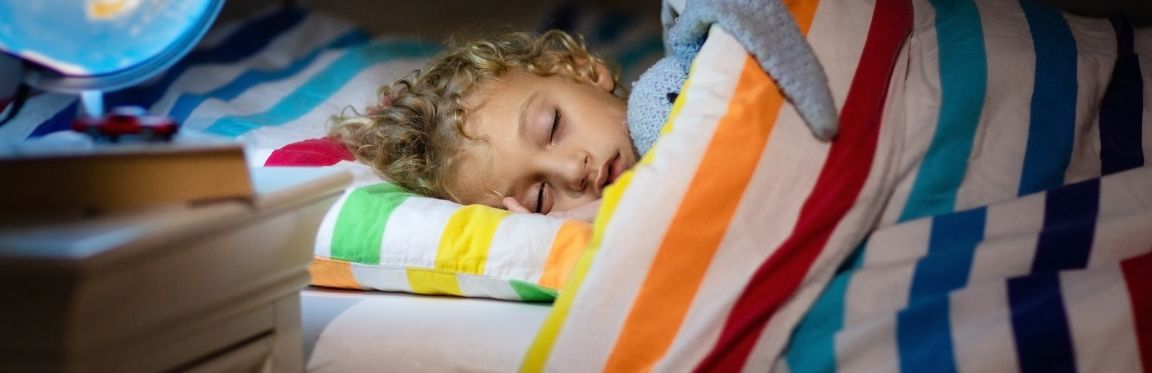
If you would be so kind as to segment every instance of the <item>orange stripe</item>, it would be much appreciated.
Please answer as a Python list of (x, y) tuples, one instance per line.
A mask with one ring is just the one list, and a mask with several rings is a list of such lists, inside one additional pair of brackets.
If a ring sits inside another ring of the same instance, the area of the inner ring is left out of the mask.
[(556, 234), (542, 274), (538, 282), (540, 286), (552, 289), (561, 289), (570, 277), (577, 261), (587, 245), (592, 234), (592, 228), (590, 224), (578, 221), (569, 220), (563, 223)]
[(809, 31), (819, 4), (819, 0), (783, 0), (784, 5), (786, 5), (796, 21), (801, 33), (806, 36)]
[(314, 257), (308, 271), (310, 272), (312, 285), (341, 288), (360, 289), (364, 289), (355, 279), (352, 273), (350, 262), (346, 261), (320, 257)]
[(714, 255), (740, 202), (739, 198), (716, 198), (716, 196), (741, 196), (748, 185), (772, 130), (783, 101), (778, 89), (752, 58), (748, 55), (726, 113), (720, 121), (693, 180), (670, 225), (607, 363), (605, 372), (630, 372), (650, 370), (671, 344), (693, 300)]

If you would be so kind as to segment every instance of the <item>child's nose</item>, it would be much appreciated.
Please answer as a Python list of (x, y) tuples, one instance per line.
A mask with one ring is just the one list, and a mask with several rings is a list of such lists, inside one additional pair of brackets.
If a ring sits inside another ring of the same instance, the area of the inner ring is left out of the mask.
[(558, 182), (565, 186), (572, 191), (584, 191), (592, 184), (592, 180), (595, 176), (595, 170), (591, 170), (591, 157), (589, 153), (582, 151), (578, 151), (569, 154), (565, 157), (557, 159), (557, 171)]

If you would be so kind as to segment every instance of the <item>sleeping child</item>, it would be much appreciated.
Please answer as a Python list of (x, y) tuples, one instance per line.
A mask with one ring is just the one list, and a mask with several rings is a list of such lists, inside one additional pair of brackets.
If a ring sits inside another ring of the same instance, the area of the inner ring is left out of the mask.
[(590, 52), (580, 40), (555, 29), (539, 36), (518, 32), (487, 40), (475, 41), (451, 48), (434, 58), (426, 68), (379, 90), (377, 103), (362, 116), (338, 117), (331, 137), (344, 141), (359, 161), (371, 165), (378, 173), (411, 192), (464, 204), (481, 204), (513, 211), (592, 221), (596, 215), (602, 191), (651, 148), (687, 76), (691, 62), (705, 40), (709, 26), (717, 23), (732, 33), (774, 80), (805, 120), (816, 139), (831, 141), (838, 130), (837, 112), (822, 67), (781, 1), (733, 0), (690, 1), (667, 36), (672, 52), (643, 74), (635, 85), (631, 104), (625, 102), (625, 93), (603, 59)]
[(394, 183), (417, 194), (468, 204), (481, 204), (513, 211), (592, 221), (598, 209), (602, 191), (639, 160), (626, 124), (626, 94), (606, 62), (587, 49), (581, 40), (555, 29), (538, 36), (526, 33), (512, 33), (489, 40), (473, 41), (447, 50), (431, 60), (425, 68), (378, 90), (378, 101), (363, 115), (337, 118), (331, 137), (343, 141), (357, 158)]

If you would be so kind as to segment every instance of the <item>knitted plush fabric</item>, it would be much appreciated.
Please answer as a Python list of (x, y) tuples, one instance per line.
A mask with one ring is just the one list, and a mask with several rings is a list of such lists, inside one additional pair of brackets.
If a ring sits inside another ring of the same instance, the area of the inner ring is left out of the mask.
[(668, 33), (668, 44), (672, 49), (671, 54), (660, 60), (634, 83), (628, 106), (628, 125), (634, 143), (640, 154), (645, 154), (653, 145), (687, 76), (692, 61), (700, 49), (712, 24), (717, 24), (735, 37), (771, 77), (807, 123), (816, 137), (826, 141), (835, 136), (838, 128), (838, 118), (825, 73), (789, 11), (780, 0), (688, 0), (682, 14)]

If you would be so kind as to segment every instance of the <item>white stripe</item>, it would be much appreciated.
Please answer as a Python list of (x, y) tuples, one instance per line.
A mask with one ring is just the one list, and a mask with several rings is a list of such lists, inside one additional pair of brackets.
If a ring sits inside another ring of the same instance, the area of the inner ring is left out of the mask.
[(1132, 310), (1124, 277), (1118, 265), (1113, 263), (1092, 270), (1066, 271), (1060, 273), (1060, 283), (1078, 371), (1085, 372), (1137, 372), (1142, 369)]
[(836, 355), (836, 367), (838, 373), (846, 373), (859, 372), (863, 373), (880, 372), (900, 372), (899, 352), (896, 343), (896, 327), (895, 312), (885, 315), (879, 316), (851, 326), (847, 325), (834, 335)]
[(1116, 57), (1116, 45), (1115, 34), (1108, 20), (1102, 18), (1096, 19), (1067, 15), (1065, 19), (1076, 42), (1077, 54), (1077, 90), (1076, 127), (1072, 157), (1065, 175), (1065, 184), (1100, 176), (1101, 171), (1099, 152), (1100, 147), (1099, 118), (1099, 107), (1111, 77)]
[(949, 316), (954, 358), (958, 373), (995, 372), (1011, 373), (1018, 370), (1018, 362), (1011, 318), (1011, 311), (1006, 288), (1003, 281), (998, 279), (978, 284), (970, 280), (968, 287), (949, 295)]
[(330, 208), (325, 215), (318, 229), (314, 246), (314, 255), (326, 258), (331, 258), (331, 243), (334, 232), (336, 221), (343, 206), (349, 196), (355, 188), (347, 188), (344, 192)]
[(905, 86), (905, 96), (896, 99), (903, 102), (906, 109), (904, 125), (905, 134), (901, 157), (896, 167), (897, 182), (879, 223), (878, 228), (890, 226), (899, 220), (919, 171), (920, 166), (935, 133), (938, 122), (941, 99), (937, 36), (935, 28), (935, 12), (931, 4), (926, 0), (912, 0), (914, 13), (914, 29), (908, 40), (910, 58)]
[(385, 227), (380, 249), (380, 264), (386, 266), (404, 267), (435, 268), (435, 262), (442, 234), (452, 214), (462, 207), (452, 202), (430, 198), (413, 196), (408, 198), (393, 211)]
[(866, 250), (862, 259), (862, 266), (867, 267), (878, 265), (918, 259), (926, 255), (930, 241), (933, 218), (922, 218), (897, 225), (878, 230), (872, 234), (868, 241)]
[(1037, 193), (1008, 202), (987, 207), (983, 241), (975, 249), (968, 278), (969, 284), (984, 281), (996, 281), (1029, 273), (1034, 259), (1038, 233), (1043, 229), (1043, 223), (1045, 207), (1045, 193)]
[(178, 98), (184, 94), (203, 94), (219, 88), (231, 83), (246, 71), (254, 70), (265, 71), (274, 71), (282, 69), (316, 49), (320, 48), (353, 29), (354, 24), (320, 13), (311, 13), (292, 29), (281, 32), (264, 48), (241, 60), (229, 63), (202, 64), (191, 67), (175, 80), (150, 109), (155, 113), (169, 113)]
[(385, 291), (413, 292), (408, 282), (406, 268), (402, 266), (380, 265), (370, 265), (352, 262), (351, 265), (352, 274), (357, 283), (366, 288)]
[[(1098, 219), (1093, 236), (1092, 248), (1088, 263), (1089, 268), (1109, 264), (1148, 252), (1152, 244), (1152, 214), (1152, 210), (1145, 211), (1128, 215)], [(1136, 185), (1144, 185), (1144, 189), (1149, 189), (1148, 184), (1132, 184)]]
[(227, 116), (241, 116), (265, 112), (285, 97), (298, 89), (316, 74), (323, 71), (332, 63), (347, 53), (347, 49), (324, 51), (307, 67), (289, 78), (264, 83), (252, 87), (230, 101), (223, 101), (217, 98), (209, 98), (196, 107), (190, 114), (183, 125), (184, 129), (194, 131), (202, 131), (214, 123), (217, 119)]
[(54, 93), (44, 93), (28, 99), (20, 111), (0, 128), (0, 138), (4, 141), (22, 141), (35, 131), (38, 126), (58, 113), (77, 100), (78, 95)]
[(543, 272), (555, 238), (565, 219), (543, 217), (535, 214), (513, 214), (504, 218), (497, 227), (490, 245), (484, 270), (484, 275), (501, 278), (511, 278), (533, 283), (537, 282)]
[[(576, 367), (584, 367), (589, 370), (602, 370), (618, 335), (671, 222), (688, 187), (692, 182), (720, 118), (724, 116), (746, 59), (729, 57), (747, 53), (732, 37), (715, 27), (696, 60), (692, 83), (682, 95), (688, 100), (673, 124), (675, 130), (660, 139), (651, 151), (655, 160), (652, 164), (636, 166), (633, 170), (633, 178), (626, 194), (621, 198), (610, 223), (603, 234), (601, 250), (597, 254), (596, 263), (587, 274), (551, 352), (546, 369), (552, 371), (563, 371)], [(591, 297), (595, 302), (581, 301)]]
[(954, 209), (958, 211), (1012, 199), (1017, 195), (1023, 168), (1024, 156), (1028, 146), (1031, 100), (1035, 81), (1036, 57), (1028, 22), (1018, 2), (1010, 1), (978, 1), (976, 5), (979, 11), (986, 57), (987, 87), (978, 123), (963, 180), (957, 189)]
[[(845, 326), (863, 322), (877, 316), (903, 309), (907, 304), (909, 290), (918, 260), (927, 254), (932, 224), (932, 219), (920, 219), (888, 228), (875, 233), (867, 243), (862, 266), (852, 276), (847, 287), (843, 306), (844, 310), (843, 322)], [(895, 344), (894, 340), (884, 342)]]
[(464, 296), (471, 297), (484, 297), (500, 299), (517, 300), (521, 299), (520, 295), (513, 289), (507, 280), (483, 275), (475, 275), (463, 273), (456, 273), (455, 275), (459, 289)]
[(1152, 167), (1143, 167), (1104, 177), (1100, 181), (1100, 198), (1097, 223), (1093, 237), (1093, 244), (1088, 263), (1089, 267), (1108, 264), (1147, 252), (1152, 245), (1152, 221), (1152, 188), (1146, 187), (1152, 184)]
[(1152, 188), (1140, 187), (1152, 185), (1152, 167), (1147, 166), (1127, 171), (1100, 178), (1100, 196), (1098, 210), (1099, 216), (1111, 216), (1124, 215), (1152, 210)]
[[(422, 59), (405, 59), (397, 58), (388, 62), (374, 64), (363, 69), (342, 87), (308, 112), (293, 120), (277, 126), (262, 126), (238, 137), (245, 142), (259, 149), (276, 149), (301, 139), (324, 137), (327, 133), (331, 124), (330, 117), (340, 114), (348, 107), (352, 107), (363, 113), (365, 108), (376, 101), (375, 92), (384, 84), (389, 84), (416, 69), (420, 69), (426, 60)], [(281, 97), (274, 98), (272, 105), (280, 101)], [(311, 78), (313, 72), (307, 74), (307, 78)], [(347, 115), (354, 114), (348, 110)]]
[(1038, 193), (1004, 203), (988, 206), (986, 210), (985, 230), (984, 231), (985, 239), (990, 239), (999, 236), (1007, 236), (1023, 234), (1034, 234), (1042, 230), (1045, 210), (1045, 194)]
[[(749, 278), (793, 232), (801, 210), (817, 181), (830, 149), (830, 144), (816, 141), (792, 104), (785, 101), (761, 158), (709, 269), (676, 340), (657, 370), (675, 371), (677, 367), (696, 365), (709, 352), (731, 310), (732, 302), (714, 300), (739, 298)], [(884, 198), (872, 198), (888, 174), (881, 172), (871, 172), (857, 200), (877, 202), (856, 204), (835, 229), (794, 295), (780, 307), (760, 334), (743, 367), (744, 371), (766, 371), (774, 365), (788, 341), (788, 336), (830, 280), (835, 269), (865, 235), (863, 227), (872, 225)], [(819, 3), (807, 37), (825, 70), (836, 107), (842, 108), (857, 69), (871, 22), (875, 1), (830, 0)], [(891, 123), (885, 122), (873, 160), (872, 170), (885, 170), (894, 157), (892, 141), (903, 135), (891, 130)], [(901, 84), (887, 93), (889, 98), (903, 92)], [(892, 79), (903, 80), (903, 70), (898, 70)], [(896, 65), (907, 61), (907, 56), (902, 54)]]

